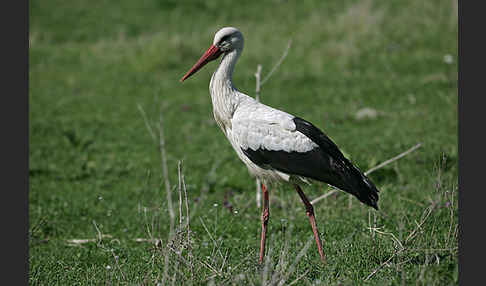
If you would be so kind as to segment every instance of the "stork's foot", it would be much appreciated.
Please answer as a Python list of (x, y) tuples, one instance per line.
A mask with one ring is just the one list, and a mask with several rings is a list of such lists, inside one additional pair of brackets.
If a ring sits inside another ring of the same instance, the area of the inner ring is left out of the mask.
[(265, 185), (262, 184), (263, 199), (262, 218), (261, 216), (262, 224), (261, 240), (260, 251), (260, 256), (259, 261), (260, 265), (263, 261), (263, 258), (265, 254), (266, 236), (267, 229), (267, 225), (269, 220), (269, 196), (268, 191), (265, 186)]
[(301, 199), (305, 205), (306, 209), (306, 213), (309, 218), (309, 219), (314, 235), (320, 257), (323, 264), (326, 264), (326, 258), (324, 253), (316, 224), (314, 212), (312, 204), (309, 201), (301, 189), (298, 185), (294, 185)]

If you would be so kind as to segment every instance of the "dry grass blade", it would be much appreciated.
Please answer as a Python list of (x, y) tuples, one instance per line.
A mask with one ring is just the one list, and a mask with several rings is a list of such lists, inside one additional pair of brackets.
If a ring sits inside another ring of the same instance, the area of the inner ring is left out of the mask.
[(111, 252), (113, 257), (115, 261), (115, 264), (118, 270), (121, 273), (123, 280), (127, 281), (126, 280), (126, 276), (122, 269), (121, 268), (120, 264), (119, 263), (119, 256), (116, 255), (113, 249), (111, 249)]
[(219, 270), (219, 271), (221, 274), (227, 261), (229, 250), (228, 248), (225, 253), (223, 261)]
[(133, 240), (133, 241), (138, 242), (147, 242), (156, 244), (161, 241), (159, 239), (145, 238), (136, 238), (134, 239)]
[(297, 265), (300, 260), (304, 255), (307, 251), (314, 239), (314, 237), (310, 237), (307, 241), (305, 245), (301, 250), (297, 256), (294, 262), (290, 267), (288, 272), (284, 275), (283, 279), (280, 281), (278, 285), (280, 286), (284, 285), (289, 276), (294, 272)]
[(426, 206), (424, 204), (410, 199), (408, 198), (406, 198), (402, 196), (398, 195), (398, 197), (397, 195), (398, 199), (412, 203), (418, 206), (422, 207)]
[(175, 216), (172, 204), (172, 200), (170, 184), (168, 173), (167, 163), (167, 159), (165, 147), (165, 140), (163, 130), (163, 122), (162, 109), (160, 113), (159, 138), (159, 145), (161, 157), (162, 167), (166, 192), (168, 206), (168, 210), (170, 218), (170, 232), (172, 235), (174, 228), (174, 222)]
[(186, 219), (188, 238), (189, 240), (190, 232), (190, 227), (189, 229), (190, 223), (190, 214), (188, 202), (187, 189), (186, 185), (185, 180), (184, 174), (182, 174), (182, 183), (184, 194), (185, 205), (186, 211)]
[(284, 270), (287, 269), (288, 263), (288, 257), (289, 243), (290, 239), (289, 234), (291, 232), (286, 232), (285, 235), (286, 235), (286, 239), (284, 241), (284, 245), (282, 249), (279, 257), (279, 261), (277, 265), (277, 269), (280, 271), (275, 271), (272, 277), (271, 285), (276, 285), (277, 281), (278, 281), (279, 277), (281, 277)]
[(31, 227), (31, 229), (29, 229), (29, 237), (32, 237), (40, 228), (43, 224), (47, 221), (45, 217), (41, 217), (34, 226)]
[[(182, 185), (181, 166), (181, 162), (179, 159), (178, 164), (178, 185), (179, 205), (179, 224), (176, 237), (182, 229), (182, 222), (183, 218), (182, 213)], [(179, 270), (179, 265), (180, 261), (178, 259), (173, 265), (174, 272), (172, 278), (172, 285), (175, 285), (177, 275), (180, 271)], [(182, 256), (182, 248), (181, 250), (177, 252)]]
[[(265, 262), (262, 274), (262, 285), (267, 285), (267, 282), (269, 274), (271, 256), (273, 248), (269, 245), (268, 250), (268, 252), (265, 258)], [(273, 236), (271, 240), (273, 243)], [(272, 245), (274, 244), (272, 243), (271, 243)]]
[(295, 280), (288, 284), (288, 286), (294, 285), (295, 284), (301, 279), (307, 275), (307, 274), (310, 270), (311, 269), (307, 269), (304, 273), (295, 279)]
[(95, 228), (97, 232), (98, 236), (97, 243), (99, 247), (101, 244), (103, 235), (102, 234), (96, 223), (96, 221), (92, 220), (94, 221), (92, 221)]
[(208, 234), (210, 238), (213, 243), (215, 248), (221, 257), (222, 258), (224, 258), (216, 241), (209, 231), (206, 225), (202, 219), (201, 217), (200, 220), (205, 230)]
[(182, 185), (181, 166), (181, 161), (178, 161), (178, 185), (179, 203), (179, 227), (182, 227), (182, 222), (183, 218), (182, 211)]
[(188, 202), (187, 191), (184, 175), (182, 173), (182, 182), (184, 193), (185, 201), (186, 213), (186, 217), (187, 237), (188, 253), (190, 266), (191, 278), (192, 280), (194, 276), (194, 270), (192, 262), (193, 257), (192, 252), (191, 242), (190, 233), (191, 232), (190, 227), (190, 215)]
[[(169, 214), (170, 218), (170, 222), (169, 239), (173, 236), (174, 230), (174, 224), (175, 216), (172, 204), (171, 189), (168, 175), (167, 160), (165, 148), (165, 139), (163, 131), (163, 124), (162, 105), (160, 108), (159, 133), (159, 147), (161, 156), (163, 176), (164, 176), (164, 181), (166, 190), (168, 209)], [(164, 274), (162, 280), (162, 285), (166, 285), (165, 281), (167, 280), (169, 261), (169, 256), (166, 250), (164, 260)]]
[(422, 216), (422, 219), (415, 229), (408, 235), (403, 244), (404, 245), (406, 245), (413, 241), (417, 236), (419, 231), (425, 223), (434, 209), (436, 208), (436, 204), (434, 204), (425, 209), (424, 212)]
[(428, 219), (433, 210), (436, 208), (437, 203), (433, 203), (425, 209), (422, 215), (422, 218), (415, 228), (411, 231), (405, 240), (401, 243), (396, 237), (396, 236), (390, 233), (384, 233), (374, 230), (379, 233), (386, 234), (391, 234), (393, 240), (399, 244), (400, 248), (396, 249), (394, 253), (387, 260), (382, 263), (365, 278), (364, 281), (368, 280), (372, 277), (395, 257), (408, 250), (410, 250), (408, 247), (409, 245), (417, 236), (422, 227)]
[[(450, 193), (450, 203), (449, 207), (450, 211), (450, 223), (447, 237), (446, 244), (447, 245), (449, 245), (450, 240), (452, 232), (452, 230), (454, 222), (454, 194), (456, 189), (453, 185), (452, 190)], [(456, 226), (457, 228), (457, 225)]]
[(369, 274), (364, 280), (365, 281), (367, 281), (372, 277), (380, 270), (392, 260), (397, 254), (402, 252), (404, 250), (402, 249), (400, 250), (395, 250), (395, 251), (392, 256), (391, 256), (378, 267)]
[(407, 251), (418, 251), (435, 252), (446, 252), (457, 251), (458, 249), (458, 247), (454, 247), (450, 248), (431, 248), (427, 249), (415, 248), (408, 248)]
[(378, 230), (379, 229), (375, 227), (371, 229), (370, 230), (374, 233), (378, 233), (383, 235), (387, 235), (390, 236), (395, 243), (395, 244), (399, 246), (399, 249), (403, 249), (404, 247), (402, 243), (393, 233), (389, 232), (385, 232)]
[(137, 107), (141, 114), (144, 120), (145, 125), (150, 135), (155, 142), (156, 138), (155, 133), (154, 133), (152, 128), (149, 123), (145, 112), (142, 106), (138, 103), (137, 102)]
[(198, 261), (201, 263), (216, 275), (220, 277), (222, 277), (222, 274), (216, 269), (211, 265), (208, 263), (204, 261)]
[(171, 251), (175, 254), (176, 254), (180, 261), (184, 263), (186, 266), (191, 267), (191, 263), (186, 260), (181, 254), (181, 253), (173, 248), (174, 247), (168, 246), (168, 249)]

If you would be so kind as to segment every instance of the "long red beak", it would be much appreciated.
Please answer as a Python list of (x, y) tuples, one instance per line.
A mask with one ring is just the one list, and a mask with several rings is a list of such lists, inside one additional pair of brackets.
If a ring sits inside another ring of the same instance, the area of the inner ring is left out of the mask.
[(208, 50), (204, 53), (194, 66), (182, 77), (180, 81), (182, 82), (198, 71), (200, 69), (209, 62), (218, 58), (222, 53), (222, 51), (217, 47), (213, 45), (211, 45)]

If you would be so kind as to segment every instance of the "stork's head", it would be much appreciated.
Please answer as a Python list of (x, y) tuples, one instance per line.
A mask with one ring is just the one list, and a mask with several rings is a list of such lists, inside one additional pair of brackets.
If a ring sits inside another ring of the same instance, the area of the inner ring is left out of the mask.
[(213, 43), (205, 53), (201, 57), (193, 67), (184, 75), (180, 81), (182, 82), (203, 67), (207, 63), (216, 59), (222, 54), (231, 52), (235, 50), (241, 52), (243, 48), (244, 42), (243, 36), (241, 32), (236, 28), (232, 27), (225, 27), (217, 31), (214, 37)]
[(234, 50), (242, 50), (243, 48), (244, 41), (242, 33), (236, 28), (232, 27), (224, 27), (217, 32), (214, 37), (213, 45), (219, 48), (223, 52), (228, 52)]

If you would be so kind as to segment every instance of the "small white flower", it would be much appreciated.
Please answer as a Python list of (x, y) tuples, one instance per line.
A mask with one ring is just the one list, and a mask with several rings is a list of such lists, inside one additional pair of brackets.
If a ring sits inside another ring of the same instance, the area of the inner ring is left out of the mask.
[(110, 270), (111, 268), (110, 264), (109, 266), (108, 264), (106, 267), (107, 270)]
[(443, 60), (446, 64), (452, 64), (454, 61), (453, 56), (449, 54), (445, 54), (447, 55), (444, 55)]
[(214, 203), (213, 206), (216, 207), (219, 205), (216, 203)]
[(375, 109), (367, 107), (361, 109), (356, 112), (355, 117), (358, 120), (369, 119), (373, 119), (377, 117), (378, 113)]
[(415, 104), (416, 102), (416, 96), (415, 98), (414, 94), (408, 94), (407, 97), (408, 95), (408, 99), (411, 104)]

